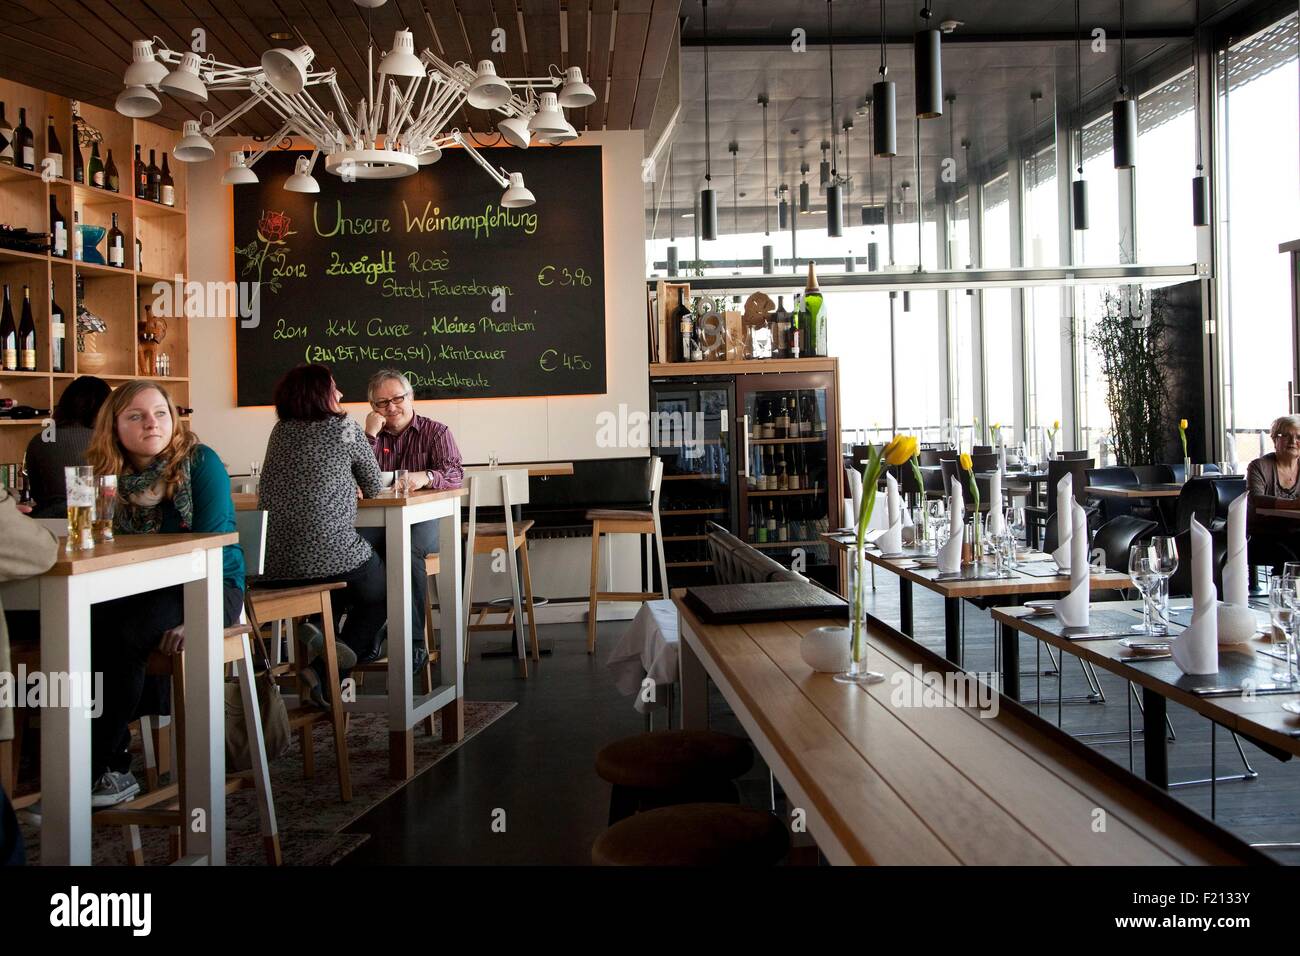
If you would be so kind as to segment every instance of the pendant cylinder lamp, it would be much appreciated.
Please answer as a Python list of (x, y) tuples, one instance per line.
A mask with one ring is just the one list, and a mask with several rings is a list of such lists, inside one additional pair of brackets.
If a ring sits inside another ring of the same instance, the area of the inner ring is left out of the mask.
[(774, 255), (773, 246), (769, 244), (762, 245), (762, 256), (763, 270), (764, 274), (772, 274), (774, 271)]
[(705, 187), (700, 194), (700, 234), (704, 240), (711, 241), (717, 239), (717, 200), (715, 191), (711, 187), (709, 64), (707, 0), (701, 0), (703, 25), (705, 64), (705, 93), (706, 159)]
[(843, 233), (843, 212), (842, 185), (838, 182), (833, 182), (827, 189), (827, 230), (828, 236), (835, 238), (841, 237)]
[(700, 228), (701, 236), (704, 240), (712, 241), (717, 239), (717, 232), (718, 212), (716, 191), (711, 188), (706, 188), (700, 192), (700, 220), (701, 224)]
[(799, 194), (799, 209), (800, 213), (806, 214), (811, 211), (810, 200), (810, 193), (809, 184), (805, 181), (800, 183)]
[(856, 272), (856, 257), (851, 254), (846, 256), (844, 261), (845, 271), (850, 272)]
[(783, 196), (778, 204), (778, 228), (782, 230), (788, 228), (789, 202)]
[[(914, 66), (916, 105), (916, 117), (925, 119), (939, 117), (943, 115), (940, 30), (925, 29), (916, 32), (914, 39)], [(922, 16), (927, 18), (928, 6)]]
[(1204, 226), (1209, 225), (1209, 193), (1207, 177), (1200, 173), (1201, 167), (1198, 167), (1198, 175), (1192, 180), (1192, 202), (1193, 222), (1194, 226)]
[(679, 270), (679, 258), (678, 247), (674, 245), (667, 246), (667, 274), (671, 277), (677, 277)]
[(1112, 113), (1113, 123), (1113, 159), (1115, 169), (1126, 169), (1135, 167), (1137, 138), (1137, 103), (1135, 99), (1124, 98), (1114, 101)]
[(1076, 230), (1085, 230), (1089, 228), (1087, 194), (1087, 184), (1085, 180), (1080, 179), (1071, 182), (1071, 191), (1073, 227)]
[(885, 0), (880, 0), (881, 40), (881, 58), (878, 72), (879, 80), (872, 86), (872, 100), (875, 107), (873, 117), (874, 155), (878, 157), (894, 157), (897, 153), (896, 112), (896, 91), (895, 84), (887, 78), (888, 69), (886, 62), (886, 23)]
[(867, 259), (868, 271), (875, 272), (879, 270), (879, 242), (872, 241), (868, 243), (867, 252)]

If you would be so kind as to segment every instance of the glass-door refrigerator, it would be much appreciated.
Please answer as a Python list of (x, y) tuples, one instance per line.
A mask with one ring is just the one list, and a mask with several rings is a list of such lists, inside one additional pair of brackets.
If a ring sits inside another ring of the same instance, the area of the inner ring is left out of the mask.
[(834, 589), (838, 587), (838, 573), (830, 548), (818, 536), (839, 524), (838, 514), (842, 506), (837, 400), (832, 372), (792, 372), (776, 374), (749, 374), (736, 376), (738, 456), (738, 536), (779, 562)]
[(733, 449), (735, 439), (735, 389), (732, 379), (651, 380), (650, 452), (664, 460), (664, 473), (660, 506), (665, 558), (671, 588), (715, 583), (705, 527), (710, 520), (736, 533), (737, 481)]

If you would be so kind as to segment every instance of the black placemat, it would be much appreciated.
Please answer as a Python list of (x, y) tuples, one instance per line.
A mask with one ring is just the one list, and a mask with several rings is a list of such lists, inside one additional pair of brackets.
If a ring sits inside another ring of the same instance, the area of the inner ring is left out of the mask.
[(703, 622), (713, 624), (733, 624), (816, 618), (848, 619), (848, 604), (841, 598), (811, 582), (781, 582), (706, 586), (687, 588), (683, 600)]
[(1256, 689), (1273, 683), (1271, 675), (1275, 662), (1269, 658), (1259, 658), (1238, 652), (1221, 652), (1219, 656), (1219, 669), (1216, 675), (1185, 675), (1172, 659), (1131, 662), (1144, 664), (1143, 670), (1157, 678), (1186, 691), (1210, 687), (1225, 690), (1235, 690), (1242, 687), (1244, 681), (1250, 681)]

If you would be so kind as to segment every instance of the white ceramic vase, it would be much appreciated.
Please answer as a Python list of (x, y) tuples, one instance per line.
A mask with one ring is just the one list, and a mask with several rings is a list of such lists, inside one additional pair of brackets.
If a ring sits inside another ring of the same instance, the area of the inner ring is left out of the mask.
[(806, 633), (800, 642), (800, 650), (803, 661), (819, 673), (841, 673), (848, 670), (851, 660), (850, 646), (851, 636), (849, 628), (844, 626), (820, 626)]

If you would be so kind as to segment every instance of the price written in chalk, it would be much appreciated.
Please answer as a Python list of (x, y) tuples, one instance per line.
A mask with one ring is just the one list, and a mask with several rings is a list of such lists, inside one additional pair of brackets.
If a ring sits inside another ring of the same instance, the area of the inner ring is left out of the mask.
[(572, 354), (554, 349), (546, 349), (539, 358), (539, 366), (543, 372), (553, 372), (559, 370), (582, 371), (592, 369), (592, 363), (580, 354)]
[(537, 279), (540, 286), (547, 287), (552, 285), (578, 287), (590, 287), (593, 281), (591, 274), (581, 267), (572, 268), (546, 265), (539, 271)]

